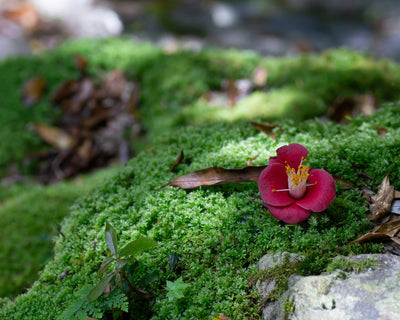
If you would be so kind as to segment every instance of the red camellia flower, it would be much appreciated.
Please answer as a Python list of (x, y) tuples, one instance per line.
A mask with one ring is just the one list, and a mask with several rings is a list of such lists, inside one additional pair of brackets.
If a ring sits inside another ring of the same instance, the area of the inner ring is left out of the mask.
[(335, 182), (332, 176), (324, 170), (320, 169), (313, 169), (304, 165), (308, 151), (305, 147), (299, 144), (294, 143), (287, 146), (283, 146), (277, 150), (277, 157), (270, 157), (269, 164), (261, 173), (259, 177), (258, 184), (259, 189), (262, 199), (268, 206), (269, 211), (274, 217), (287, 223), (293, 224), (298, 223), (308, 218), (311, 211), (318, 212), (325, 210), (335, 197)]

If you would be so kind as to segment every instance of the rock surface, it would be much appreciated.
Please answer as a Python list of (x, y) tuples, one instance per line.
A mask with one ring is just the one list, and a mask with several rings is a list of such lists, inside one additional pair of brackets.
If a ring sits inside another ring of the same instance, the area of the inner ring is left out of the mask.
[[(306, 277), (293, 275), (289, 278), (289, 288), (278, 301), (268, 304), (263, 310), (263, 319), (268, 320), (288, 319), (295, 320), (389, 320), (400, 319), (400, 257), (388, 254), (376, 254), (372, 255), (361, 255), (347, 258), (359, 261), (373, 258), (377, 265), (373, 268), (368, 268), (359, 273), (336, 270), (332, 273)], [(271, 258), (263, 257), (264, 262)], [(267, 289), (259, 285), (260, 290)], [(258, 264), (261, 269), (263, 264)], [(293, 312), (287, 312), (289, 308)]]

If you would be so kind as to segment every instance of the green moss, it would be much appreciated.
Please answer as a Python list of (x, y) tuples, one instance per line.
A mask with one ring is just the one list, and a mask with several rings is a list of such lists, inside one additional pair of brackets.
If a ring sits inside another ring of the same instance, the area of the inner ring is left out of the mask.
[(357, 273), (359, 273), (365, 270), (370, 268), (372, 269), (376, 268), (378, 264), (376, 260), (377, 259), (371, 258), (356, 260), (342, 256), (337, 256), (330, 262), (326, 268), (326, 272), (331, 273), (338, 269), (348, 272), (352, 272), (353, 271)]
[(14, 186), (8, 194), (8, 198), (0, 203), (0, 242), (2, 250), (0, 252), (0, 297), (14, 297), (30, 286), (38, 278), (38, 273), (53, 256), (52, 247), (53, 247), (52, 238), (58, 234), (57, 230), (62, 219), (68, 214), (69, 210), (76, 198), (85, 195), (91, 187), (98, 184), (101, 180), (115, 172), (118, 168), (110, 168), (90, 177), (86, 177), (48, 187), (34, 185)]
[[(152, 319), (210, 319), (222, 313), (233, 319), (257, 318), (257, 295), (246, 279), (255, 272), (258, 259), (267, 252), (289, 251), (306, 255), (296, 271), (301, 274), (316, 274), (325, 270), (335, 256), (380, 251), (381, 245), (348, 245), (350, 241), (370, 230), (367, 202), (356, 189), (365, 184), (373, 189), (390, 170), (390, 179), (398, 190), (400, 183), (396, 175), (400, 168), (400, 104), (386, 104), (372, 116), (355, 118), (346, 126), (316, 120), (300, 121), (321, 114), (336, 98), (371, 92), (381, 101), (397, 101), (399, 97), (400, 72), (398, 65), (385, 61), (375, 61), (363, 55), (343, 50), (335, 50), (322, 55), (308, 55), (292, 58), (262, 58), (252, 53), (214, 50), (168, 54), (150, 45), (134, 43), (126, 39), (71, 42), (40, 57), (11, 59), (1, 62), (0, 87), (2, 114), (0, 118), (0, 174), (12, 163), (21, 163), (28, 151), (41, 150), (44, 145), (31, 128), (34, 122), (54, 123), (60, 114), (49, 105), (47, 98), (59, 83), (78, 77), (72, 56), (80, 54), (87, 58), (90, 73), (96, 80), (111, 69), (120, 68), (141, 85), (140, 115), (152, 134), (150, 147), (134, 159), (113, 178), (104, 181), (88, 196), (77, 202), (68, 216), (66, 208), (81, 191), (80, 186), (60, 185), (47, 188), (20, 186), (0, 190), (3, 238), (5, 269), (12, 267), (16, 272), (5, 271), (4, 275), (12, 279), (13, 288), (0, 284), (10, 294), (17, 288), (25, 287), (33, 278), (30, 272), (25, 273), (21, 263), (27, 263), (27, 270), (37, 272), (39, 263), (47, 261), (51, 235), (55, 242), (54, 257), (40, 274), (40, 278), (27, 293), (16, 297), (15, 301), (1, 300), (0, 319), (55, 319), (66, 310), (77, 312), (78, 305), (82, 305), (81, 315), (99, 318), (114, 307), (122, 306), (121, 295), (104, 297), (94, 304), (87, 302), (80, 304), (78, 291), (99, 281), (95, 272), (107, 254), (104, 238), (104, 221), (109, 221), (117, 230), (122, 245), (141, 236), (153, 237), (160, 245), (141, 256), (137, 273), (131, 275), (133, 282), (141, 284), (156, 297)], [(355, 190), (337, 190), (337, 198), (324, 212), (313, 215), (302, 224), (291, 226), (279, 222), (269, 215), (251, 196), (259, 193), (256, 183), (217, 186), (186, 191), (162, 185), (182, 174), (213, 166), (230, 168), (245, 167), (248, 159), (260, 155), (252, 164), (263, 166), (278, 147), (292, 142), (302, 143), (310, 150), (309, 163), (311, 167), (324, 168), (334, 175), (353, 182)], [(213, 108), (199, 98), (211, 90), (220, 90), (223, 79), (249, 78), (255, 67), (260, 65), (268, 69), (267, 86), (245, 98), (234, 109)], [(19, 90), (24, 81), (35, 75), (43, 75), (50, 89), (39, 103), (29, 108), (21, 107)], [(242, 119), (259, 117), (263, 120), (279, 119), (276, 141), (258, 132)], [(191, 288), (182, 299), (170, 301), (165, 290), (166, 281), (173, 281), (181, 277)], [(168, 170), (182, 148), (186, 158), (173, 173)], [(60, 234), (54, 234), (48, 221), (58, 221), (66, 215)], [(145, 279), (148, 273), (158, 275), (153, 283)], [(384, 137), (377, 134), (378, 128), (387, 128)], [(171, 256), (178, 261), (173, 268), (168, 264)], [(30, 247), (17, 253), (29, 238)], [(362, 180), (361, 174), (367, 174), (375, 180)], [(130, 307), (130, 312), (140, 318), (140, 313)]]
[[(159, 275), (156, 281), (145, 284), (143, 288), (153, 293), (157, 298), (152, 319), (211, 319), (221, 312), (231, 318), (234, 310), (243, 310), (242, 316), (235, 313), (235, 319), (245, 319), (254, 307), (247, 278), (254, 273), (258, 259), (266, 252), (286, 251), (331, 257), (340, 253), (353, 254), (375, 251), (381, 248), (373, 245), (347, 245), (350, 241), (371, 229), (366, 200), (355, 190), (337, 190), (337, 198), (326, 211), (315, 214), (302, 224), (292, 226), (283, 224), (272, 217), (250, 196), (258, 193), (257, 185), (253, 183), (217, 186), (186, 191), (172, 187), (160, 187), (179, 175), (212, 166), (233, 168), (245, 166), (248, 159), (259, 153), (254, 165), (265, 164), (279, 146), (293, 142), (303, 143), (310, 151), (308, 158), (310, 166), (325, 168), (333, 175), (348, 179), (358, 187), (365, 183), (373, 187), (374, 183), (360, 180), (359, 172), (367, 172), (378, 184), (390, 168), (390, 178), (398, 189), (400, 184), (395, 174), (400, 170), (399, 154), (400, 130), (396, 121), (387, 116), (400, 114), (400, 104), (386, 105), (373, 116), (355, 120), (345, 126), (311, 120), (298, 125), (288, 122), (280, 123), (282, 132), (276, 141), (255, 130), (246, 122), (231, 124), (225, 123), (184, 128), (171, 135), (158, 136), (149, 150), (140, 154), (114, 178), (106, 181), (88, 196), (80, 200), (63, 223), (62, 231), (66, 238), (57, 235), (54, 260), (47, 264), (38, 281), (27, 294), (18, 296), (14, 303), (6, 303), (0, 311), (0, 318), (17, 319), (22, 317), (54, 319), (73, 302), (75, 291), (86, 284), (94, 284), (98, 279), (95, 272), (107, 254), (104, 238), (104, 227), (106, 219), (114, 226), (120, 236), (121, 245), (142, 236), (152, 237), (160, 244), (139, 257), (142, 271), (132, 276), (137, 283), (145, 283), (144, 275), (157, 270)], [(173, 281), (180, 277), (191, 287), (182, 299), (171, 301), (167, 298), (166, 281)], [(182, 148), (191, 161), (179, 165), (175, 174), (168, 170)], [(378, 136), (374, 128), (383, 125), (389, 130), (385, 136)], [(171, 270), (168, 262), (171, 254), (178, 258), (178, 264)], [(99, 301), (97, 307), (104, 312), (108, 309), (105, 302)], [(314, 267), (318, 272), (330, 262)], [(61, 279), (60, 275), (66, 270), (68, 275)], [(308, 273), (315, 271), (311, 264)]]
[[(12, 162), (16, 162), (21, 164), (27, 153), (40, 150), (44, 147), (41, 139), (34, 131), (33, 126), (34, 122), (55, 123), (59, 116), (59, 110), (50, 105), (48, 97), (62, 82), (76, 78), (80, 75), (74, 64), (74, 56), (79, 54), (87, 59), (89, 72), (97, 82), (107, 71), (120, 68), (132, 79), (141, 84), (140, 112), (141, 119), (150, 132), (155, 136), (182, 125), (216, 122), (223, 120), (234, 121), (262, 116), (268, 120), (289, 118), (298, 121), (323, 114), (329, 106), (339, 97), (351, 97), (356, 94), (371, 93), (380, 101), (394, 101), (399, 98), (400, 72), (399, 65), (386, 61), (377, 61), (360, 54), (344, 50), (334, 50), (321, 55), (308, 55), (292, 58), (263, 58), (251, 52), (232, 50), (209, 49), (197, 52), (181, 51), (171, 54), (163, 52), (158, 48), (146, 43), (134, 42), (128, 39), (105, 39), (101, 40), (85, 40), (69, 42), (62, 46), (41, 56), (8, 59), (0, 62), (0, 89), (2, 116), (0, 120), (0, 137), (3, 141), (0, 147), (0, 173), (4, 173)], [(223, 79), (251, 79), (252, 74), (257, 66), (264, 66), (268, 72), (268, 80), (266, 86), (242, 100), (233, 108), (220, 108), (212, 106), (200, 99), (203, 95), (213, 90), (221, 91)], [(21, 90), (24, 82), (34, 76), (43, 76), (49, 88), (43, 98), (35, 105), (28, 108), (21, 105)], [(34, 164), (25, 164), (25, 172), (29, 172)], [(142, 146), (139, 142), (136, 147)]]
[(287, 297), (287, 299), (283, 302), (282, 307), (282, 308), (284, 312), (283, 319), (287, 320), (288, 318), (289, 320), (289, 316), (294, 313), (295, 309), (294, 297)]

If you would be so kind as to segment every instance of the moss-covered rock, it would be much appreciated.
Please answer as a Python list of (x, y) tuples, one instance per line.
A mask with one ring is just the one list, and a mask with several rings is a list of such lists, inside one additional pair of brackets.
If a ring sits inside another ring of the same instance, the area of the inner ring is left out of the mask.
[[(55, 319), (77, 299), (76, 292), (87, 284), (94, 284), (98, 279), (96, 272), (102, 260), (108, 255), (104, 238), (105, 221), (109, 221), (119, 233), (121, 245), (141, 236), (150, 236), (160, 244), (139, 257), (141, 264), (131, 276), (133, 281), (154, 294), (155, 300), (152, 319), (211, 319), (221, 312), (231, 318), (244, 319), (248, 316), (257, 317), (257, 306), (253, 304), (253, 289), (248, 287), (247, 277), (255, 271), (258, 259), (266, 252), (288, 251), (305, 254), (309, 272), (320, 272), (327, 264), (318, 265), (318, 261), (306, 257), (321, 257), (343, 254), (380, 251), (380, 245), (349, 245), (358, 235), (367, 231), (371, 226), (367, 219), (368, 211), (366, 200), (357, 190), (337, 190), (337, 197), (326, 211), (314, 215), (304, 223), (295, 226), (281, 224), (266, 212), (251, 196), (258, 193), (256, 184), (252, 183), (199, 188), (191, 191), (161, 186), (178, 175), (212, 166), (231, 168), (245, 166), (248, 159), (260, 154), (253, 164), (265, 164), (279, 146), (292, 142), (303, 143), (310, 151), (308, 159), (311, 166), (324, 168), (334, 175), (350, 180), (357, 187), (361, 186), (360, 173), (366, 173), (379, 182), (389, 170), (396, 189), (400, 186), (396, 174), (400, 169), (398, 158), (400, 150), (400, 104), (387, 105), (371, 117), (356, 119), (346, 126), (312, 120), (296, 125), (291, 121), (280, 123), (282, 131), (276, 141), (256, 131), (246, 122), (232, 124), (224, 123), (184, 128), (172, 135), (160, 136), (149, 150), (140, 154), (115, 176), (96, 189), (87, 197), (78, 202), (63, 223), (62, 232), (65, 236), (56, 237), (55, 256), (29, 292), (4, 305), (0, 313), (1, 317), (7, 319), (32, 318)], [(101, 298), (93, 304), (83, 303), (79, 315), (100, 317), (112, 305), (111, 296)], [(180, 301), (167, 299), (166, 281), (181, 277), (189, 287)], [(190, 161), (179, 165), (176, 173), (170, 173), (169, 168), (182, 148)], [(178, 257), (178, 263), (172, 269), (168, 263), (171, 256)], [(388, 130), (385, 136), (378, 135), (377, 129), (383, 127)], [(119, 300), (114, 305), (126, 308), (126, 302), (120, 302), (120, 295), (115, 294)], [(155, 275), (152, 282), (145, 282), (148, 274)], [(373, 185), (371, 181), (362, 182)], [(137, 316), (134, 309), (129, 310)]]

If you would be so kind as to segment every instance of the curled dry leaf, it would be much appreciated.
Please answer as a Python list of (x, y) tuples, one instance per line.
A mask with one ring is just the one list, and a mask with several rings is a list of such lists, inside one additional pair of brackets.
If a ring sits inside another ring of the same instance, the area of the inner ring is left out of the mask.
[(351, 242), (352, 243), (362, 243), (370, 241), (384, 241), (391, 240), (399, 244), (400, 244), (400, 239), (395, 236), (399, 233), (400, 229), (400, 219), (396, 219), (398, 220), (395, 220), (383, 223), (374, 229), (373, 231), (363, 235), (357, 239)]
[(46, 82), (42, 77), (38, 76), (32, 78), (25, 82), (23, 86), (22, 99), (24, 106), (30, 106), (34, 104), (40, 100), (47, 86)]
[(250, 182), (257, 182), (259, 174), (267, 167), (265, 166), (249, 166), (244, 168), (238, 169), (226, 169), (218, 167), (213, 167), (193, 172), (179, 177), (163, 186), (175, 186), (184, 189), (191, 189), (202, 186), (207, 186), (227, 183)]
[(277, 137), (276, 136), (273, 131), (276, 127), (278, 127), (279, 126), (273, 124), (263, 123), (255, 121), (252, 121), (250, 122), (254, 128), (266, 134), (273, 139), (276, 140)]
[(388, 176), (387, 174), (380, 185), (379, 185), (377, 194), (375, 198), (375, 201), (371, 204), (370, 208), (372, 215), (370, 220), (373, 221), (380, 219), (384, 216), (390, 211), (393, 199), (394, 199), (394, 187), (390, 183)]
[(34, 125), (36, 130), (43, 140), (60, 150), (66, 150), (71, 148), (75, 144), (75, 139), (70, 135), (61, 129), (43, 124), (38, 123)]
[(176, 167), (176, 166), (180, 164), (184, 157), (184, 154), (182, 149), (179, 155), (173, 164), (170, 168), (170, 171), (173, 171)]

